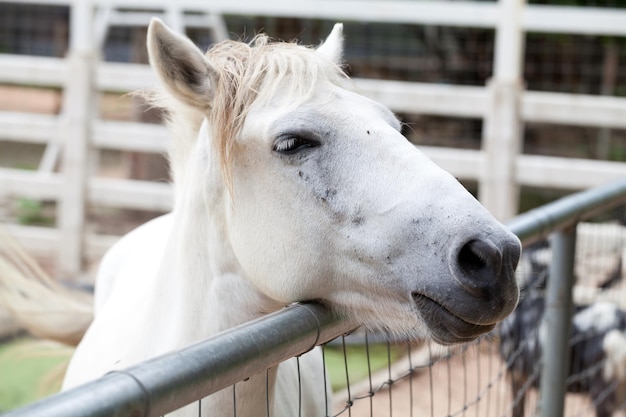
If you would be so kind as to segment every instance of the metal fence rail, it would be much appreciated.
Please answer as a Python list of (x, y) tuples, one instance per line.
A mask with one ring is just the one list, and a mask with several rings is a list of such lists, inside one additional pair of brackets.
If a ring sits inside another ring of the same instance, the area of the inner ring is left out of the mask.
[(548, 236), (552, 233), (574, 225), (578, 222), (591, 218), (599, 213), (608, 211), (626, 202), (626, 180), (621, 180), (609, 184), (573, 194), (553, 202), (519, 215), (507, 223), (510, 230), (519, 237), (524, 247)]
[(310, 303), (306, 304), (293, 304), (278, 312), (223, 332), (216, 336), (181, 350), (164, 355), (124, 370), (112, 372), (94, 381), (18, 410), (8, 413), (4, 417), (45, 417), (83, 417), (161, 416), (272, 367), (288, 359), (307, 352), (317, 345), (325, 343), (354, 328), (350, 323), (340, 320), (322, 305)]
[[(6, 414), (5, 417), (160, 416), (200, 399), (305, 352), (353, 329), (353, 325), (336, 317), (323, 305), (311, 304), (293, 304), (278, 312), (235, 328), (187, 348), (154, 359), (122, 371), (115, 371), (95, 381)], [(563, 254), (554, 261), (553, 270), (555, 279), (549, 281), (548, 293), (554, 292), (569, 295), (561, 299), (552, 298), (546, 311), (546, 320), (551, 329), (566, 328), (570, 320), (571, 298), (571, 274), (556, 275), (558, 269), (571, 272), (574, 246), (571, 241), (577, 222), (626, 203), (626, 179), (609, 185), (577, 193), (519, 216), (508, 223), (511, 230), (520, 237), (525, 246), (554, 233), (561, 238), (553, 239), (554, 252)], [(547, 342), (558, 353), (546, 365), (546, 372), (551, 373), (553, 378), (542, 393), (542, 397), (551, 401), (544, 405), (543, 415), (556, 416), (562, 415), (563, 389), (565, 385), (565, 374), (556, 371), (565, 364), (565, 354), (568, 339), (562, 331), (551, 330), (547, 332), (552, 339)], [(555, 380), (554, 375), (564, 376)]]

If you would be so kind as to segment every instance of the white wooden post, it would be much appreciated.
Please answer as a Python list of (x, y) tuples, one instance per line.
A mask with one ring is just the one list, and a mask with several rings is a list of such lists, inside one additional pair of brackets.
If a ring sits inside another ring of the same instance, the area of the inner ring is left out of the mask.
[(93, 82), (93, 64), (94, 54), (91, 30), (93, 9), (90, 0), (74, 0), (71, 7), (70, 28), (69, 75), (65, 86), (63, 107), (64, 131), (64, 142), (62, 158), (63, 187), (58, 212), (58, 225), (62, 234), (62, 240), (59, 249), (59, 257), (58, 274), (66, 279), (76, 279), (81, 270), (84, 246), (84, 228), (86, 193), (86, 186), (88, 179), (88, 149), (90, 129)]
[(499, 0), (500, 11), (496, 31), (496, 38), (494, 56), (494, 75), (488, 83), (487, 88), (489, 98), (484, 119), (483, 132), (483, 149), (485, 153), (485, 163), (480, 173), (479, 196), (482, 203), (499, 219), (503, 221), (510, 219), (517, 213), (519, 198), (519, 188), (516, 178), (516, 160), (521, 151), (522, 138), (521, 105), (521, 95), (523, 90), (522, 77), (522, 62), (524, 51), (524, 34), (521, 23), (525, 0)]

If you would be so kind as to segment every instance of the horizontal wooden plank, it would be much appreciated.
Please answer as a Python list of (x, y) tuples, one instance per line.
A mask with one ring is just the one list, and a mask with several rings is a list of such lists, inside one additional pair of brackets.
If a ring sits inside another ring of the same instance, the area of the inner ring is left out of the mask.
[(168, 132), (166, 128), (160, 125), (144, 123), (103, 121), (95, 121), (93, 126), (92, 137), (92, 143), (96, 148), (130, 151), (158, 153), (165, 153), (168, 149), (170, 140)]
[(60, 117), (53, 115), (0, 111), (0, 140), (7, 140), (19, 142), (45, 144), (57, 139), (60, 133), (61, 123)]
[(157, 82), (156, 76), (150, 66), (142, 64), (116, 63), (109, 63), (103, 62), (98, 65), (96, 71), (96, 88), (103, 91), (124, 92), (129, 92), (155, 87)]
[[(145, 181), (99, 178), (92, 178), (90, 184), (89, 203), (99, 205), (114, 207), (160, 211), (166, 211), (171, 210), (173, 203), (173, 193), (171, 184)], [(0, 195), (30, 198), (44, 200), (56, 200), (61, 198), (61, 193), (64, 183), (63, 174), (0, 168)]]
[(487, 91), (484, 87), (462, 86), (381, 80), (365, 79), (356, 79), (355, 83), (361, 93), (386, 105), (394, 111), (401, 112), (464, 117), (470, 117), (483, 118), (487, 101)]
[[(29, 4), (39, 5), (58, 6), (69, 6), (78, 1), (84, 1), (82, 0), (19, 0), (18, 3)], [(0, 3), (16, 3), (16, 0), (0, 0)]]
[(559, 93), (539, 92), (528, 91), (523, 94), (522, 101), (522, 118), (526, 121), (541, 123), (550, 123), (581, 126), (599, 126), (626, 129), (626, 98)]
[[(358, 88), (363, 94), (388, 106), (394, 111), (456, 117), (469, 117), (482, 118), (485, 114), (488, 97), (486, 87), (460, 86), (366, 79), (355, 79)], [(626, 128), (626, 98), (575, 94), (526, 91), (522, 93), (522, 119), (529, 122), (563, 124), (581, 126), (592, 126), (618, 128)]]
[[(212, 0), (209, 4), (204, 0), (186, 0), (177, 2), (177, 6), (184, 10), (207, 10), (215, 13), (254, 16), (295, 17), (349, 21), (368, 21), (398, 23), (434, 24), (475, 27), (493, 27), (497, 18), (498, 10), (495, 3), (487, 3), (467, 1), (444, 2), (432, 1), (424, 1), (370, 0), (365, 7), (355, 7), (355, 2), (348, 0), (317, 1), (313, 0), (275, 0), (264, 2), (249, 0), (232, 1), (228, 0)], [(93, 3), (126, 8), (165, 9), (172, 3), (168, 0), (97, 0)]]
[(87, 197), (89, 204), (101, 206), (154, 211), (161, 211), (165, 212), (171, 210), (173, 206), (173, 189), (170, 184), (147, 181), (114, 179), (98, 178), (94, 178), (89, 181)]
[[(247, 15), (312, 18), (342, 21), (359, 21), (489, 28), (495, 28), (499, 13), (499, 5), (495, 2), (457, 1), (396, 1), (369, 0), (365, 7), (355, 7), (355, 2), (348, 0), (319, 1), (309, 0), (275, 0), (264, 2), (249, 0), (232, 1), (226, 0), (213, 0), (208, 8), (205, 0), (187, 0), (176, 3), (182, 10), (209, 10), (214, 13)], [(523, 10), (522, 25), (526, 31), (539, 32), (626, 36), (626, 27), (623, 23), (626, 17), (626, 11), (622, 9), (610, 8), (534, 5), (526, 5)], [(166, 0), (97, 0), (96, 3), (114, 4), (120, 7), (167, 8), (170, 3)]]
[(63, 179), (61, 174), (51, 173), (43, 173), (36, 171), (30, 171), (4, 168), (0, 168), (0, 196), (8, 196), (37, 199), (38, 200), (57, 200), (60, 196)]
[[(58, 253), (58, 249), (62, 241), (62, 234), (60, 230), (56, 228), (10, 224), (4, 224), (7, 230), (31, 256), (42, 257), (53, 259), (57, 257)], [(87, 233), (84, 239), (85, 250), (84, 255), (87, 262), (91, 264), (99, 261), (109, 248), (119, 240), (121, 236), (95, 234), (91, 233)]]
[(459, 179), (474, 180), (478, 180), (484, 160), (484, 152), (475, 150), (468, 150), (448, 148), (442, 147), (416, 146), (421, 151), (440, 167)]
[[(468, 86), (461, 86), (369, 79), (355, 79), (356, 86), (363, 94), (383, 103), (398, 112), (405, 112), (466, 117), (483, 117), (486, 99), (486, 89), (482, 87)], [(156, 78), (149, 66), (145, 65), (121, 64), (103, 64), (98, 70), (97, 87), (102, 90), (113, 91), (132, 91), (151, 88), (157, 84)]]
[[(479, 28), (495, 28), (499, 14), (499, 6), (497, 2), (455, 1), (426, 1), (370, 0), (362, 7), (355, 7), (355, 2), (350, 0), (317, 1), (309, 0), (275, 0), (264, 2), (249, 0), (232, 1), (226, 0), (213, 0), (208, 8), (205, 0), (184, 0), (176, 3), (183, 10), (208, 10), (215, 13), (280, 17), (295, 17), (323, 19), (341, 21), (357, 21), (470, 27)], [(626, 36), (626, 11), (622, 9), (610, 8), (534, 5), (526, 5), (523, 10), (522, 26), (525, 31), (536, 32), (605, 35)], [(169, 4), (168, 0), (97, 0), (96, 3), (105, 2), (119, 7), (152, 8), (166, 9)], [(145, 17), (133, 23), (147, 23)]]
[[(521, 185), (570, 190), (580, 190), (597, 186), (622, 178), (626, 177), (626, 164), (619, 162), (591, 160), (559, 157), (527, 155), (520, 155), (517, 162), (517, 180)], [(434, 147), (427, 147), (417, 146), (422, 151), (438, 165), (460, 179), (478, 180), (484, 163), (484, 153), (481, 151)]]
[(62, 87), (65, 85), (68, 75), (68, 65), (66, 60), (61, 58), (56, 58), (20, 55), (8, 54), (0, 54), (0, 83), (36, 86)]
[(545, 188), (579, 190), (602, 185), (615, 180), (626, 177), (626, 164), (619, 162), (602, 161), (571, 158), (525, 155), (521, 155), (517, 161), (517, 179), (520, 184)]
[(61, 233), (58, 229), (45, 227), (10, 224), (5, 224), (6, 229), (20, 244), (30, 255), (51, 258), (56, 257), (61, 239)]
[(544, 5), (526, 5), (522, 19), (522, 26), (525, 31), (532, 32), (596, 35), (607, 35), (626, 36), (626, 10), (614, 8), (582, 7)]

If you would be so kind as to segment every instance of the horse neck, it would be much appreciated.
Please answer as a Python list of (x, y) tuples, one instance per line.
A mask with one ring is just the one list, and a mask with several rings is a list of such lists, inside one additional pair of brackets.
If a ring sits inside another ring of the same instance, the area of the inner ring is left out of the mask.
[[(264, 313), (275, 310), (280, 307), (261, 294), (247, 279), (237, 260), (229, 241), (225, 219), (229, 196), (228, 192), (187, 173), (185, 188), (180, 190), (173, 214), (174, 218), (172, 234), (166, 248), (166, 259), (160, 272), (159, 282), (166, 282), (162, 295), (173, 299), (167, 320), (174, 328), (174, 336), (178, 341), (179, 347), (211, 336), (219, 332), (258, 317)], [(268, 395), (272, 398), (276, 377), (276, 368), (266, 374), (258, 375), (241, 384), (237, 384), (237, 416), (252, 417), (258, 415), (258, 406), (250, 408), (248, 400), (252, 399), (252, 404), (264, 403)], [(211, 417), (230, 416), (233, 410), (232, 389), (226, 389), (203, 400), (202, 411)], [(190, 409), (193, 415), (196, 406), (191, 404)], [(207, 189), (211, 195), (207, 199)]]
[[(177, 193), (172, 233), (166, 246), (165, 257), (159, 272), (158, 283), (162, 297), (168, 298), (175, 307), (168, 312), (177, 316), (169, 321), (174, 323), (178, 330), (178, 335), (185, 343), (208, 337), (223, 330), (254, 319), (265, 313), (273, 311), (281, 307), (258, 291), (249, 281), (238, 262), (229, 240), (226, 217), (230, 204), (230, 196), (223, 182), (219, 162), (209, 156), (216, 154), (208, 152), (210, 161), (203, 157), (192, 157), (187, 167), (186, 180)], [(197, 152), (193, 155), (207, 155), (202, 152)]]

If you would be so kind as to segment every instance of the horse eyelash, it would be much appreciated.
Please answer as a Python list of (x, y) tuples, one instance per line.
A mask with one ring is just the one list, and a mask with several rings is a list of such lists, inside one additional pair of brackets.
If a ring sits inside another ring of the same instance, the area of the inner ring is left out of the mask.
[(298, 139), (294, 137), (290, 137), (290, 138), (279, 141), (274, 145), (274, 150), (278, 152), (282, 152), (287, 151), (293, 149), (296, 144), (298, 141)]
[(277, 141), (274, 145), (274, 151), (281, 153), (287, 153), (294, 152), (302, 148), (314, 147), (319, 145), (319, 143), (315, 141), (303, 138), (296, 136), (291, 136), (284, 139)]

